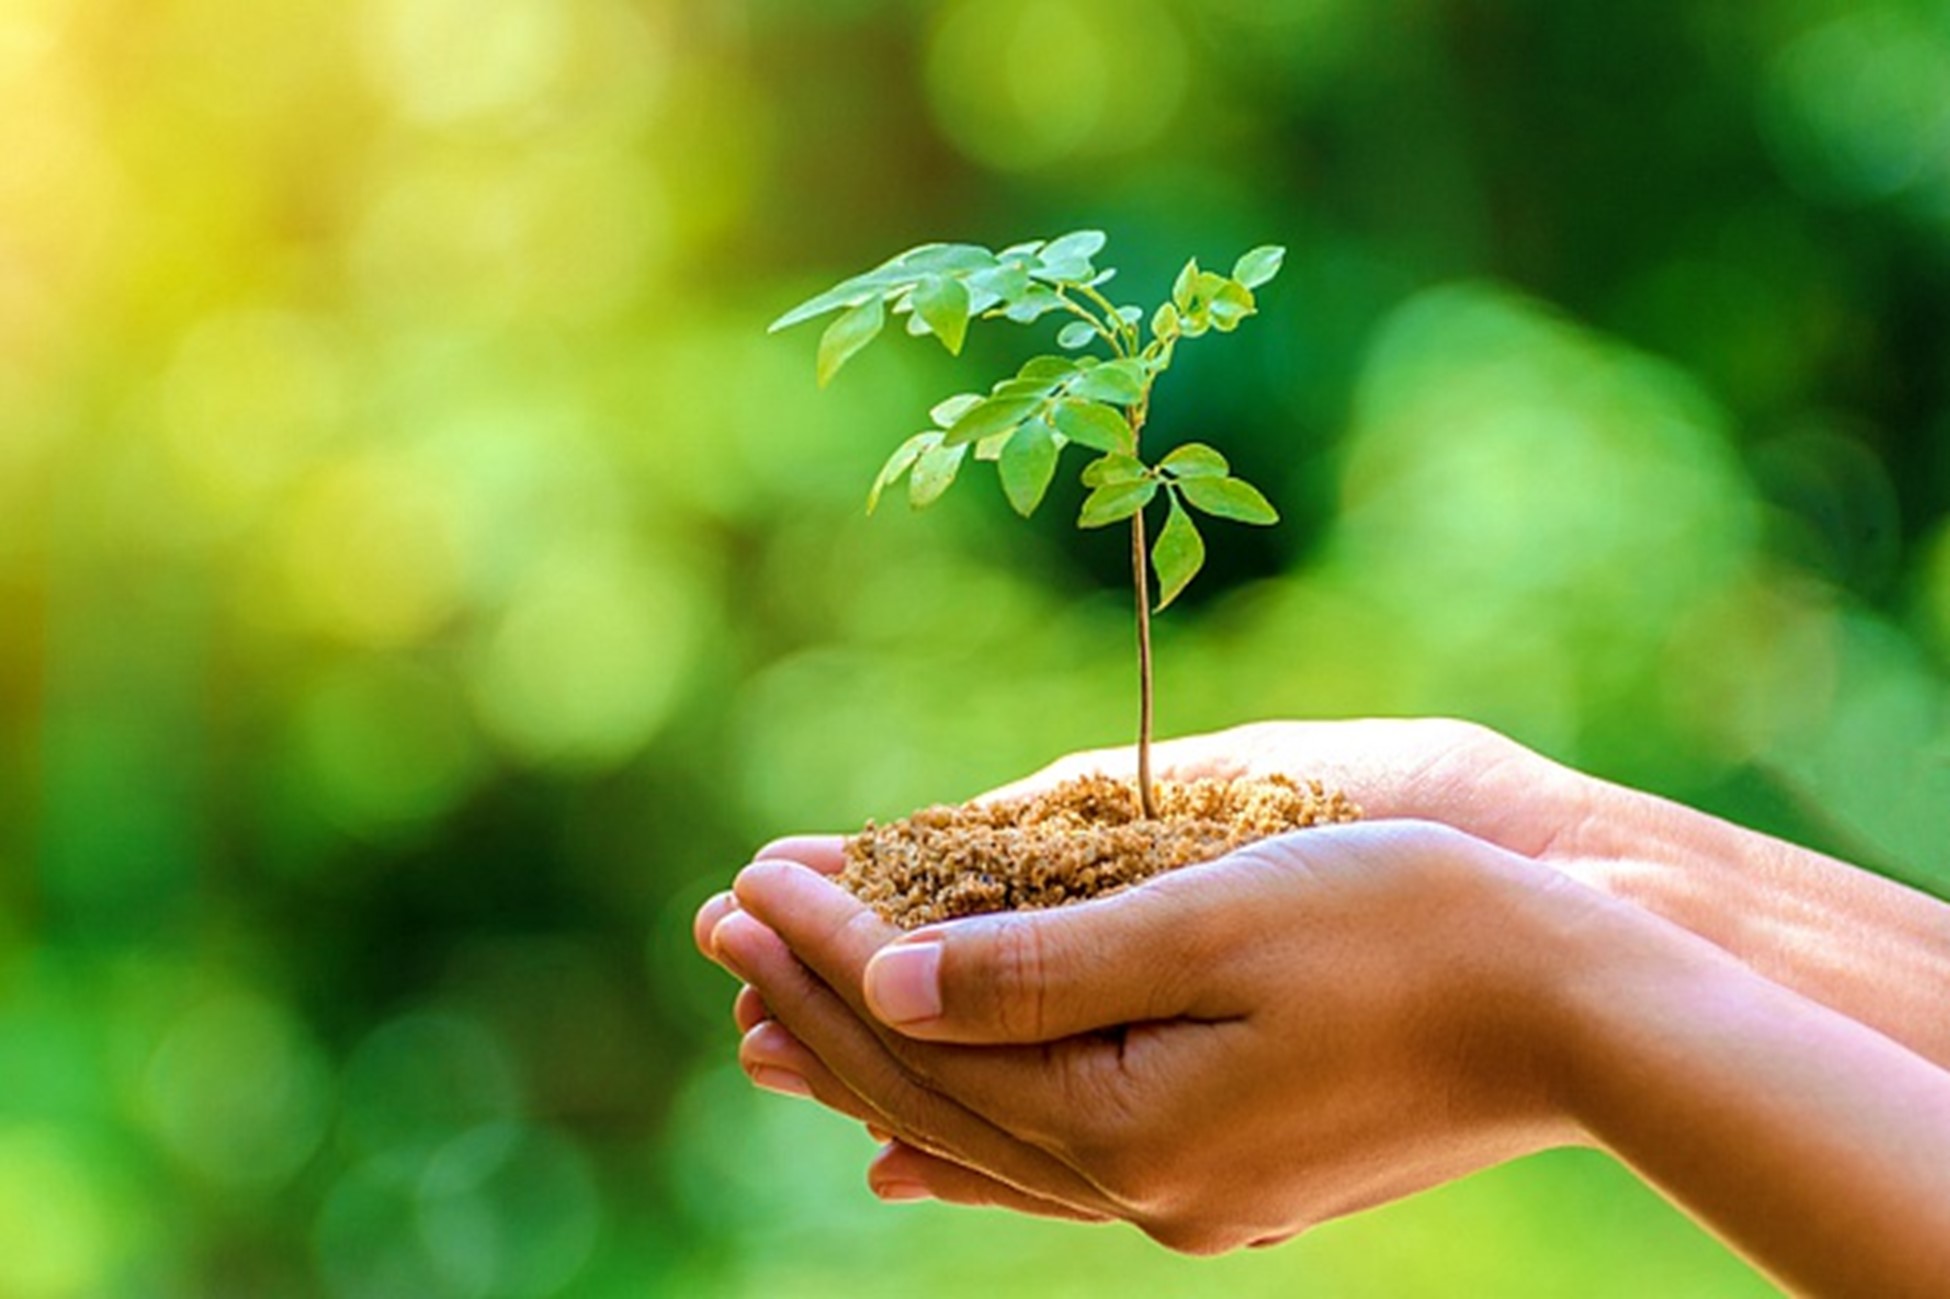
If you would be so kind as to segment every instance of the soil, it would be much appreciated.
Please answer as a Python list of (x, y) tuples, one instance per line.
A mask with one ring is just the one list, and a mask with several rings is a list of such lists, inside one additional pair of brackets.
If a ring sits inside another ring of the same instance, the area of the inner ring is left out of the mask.
[(905, 929), (968, 915), (1058, 906), (1115, 892), (1168, 870), (1216, 859), (1248, 843), (1292, 830), (1359, 819), (1359, 808), (1339, 792), (1280, 776), (1233, 781), (1156, 782), (1157, 820), (1141, 818), (1134, 784), (1097, 775), (1067, 782), (1035, 795), (1009, 800), (929, 807), (885, 827), (871, 823), (847, 841), (841, 882), (892, 924)]

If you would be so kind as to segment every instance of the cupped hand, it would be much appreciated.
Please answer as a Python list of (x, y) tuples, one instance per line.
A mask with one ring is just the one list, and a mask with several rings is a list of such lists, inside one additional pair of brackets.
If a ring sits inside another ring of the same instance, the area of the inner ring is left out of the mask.
[(1125, 1218), (1171, 1247), (1200, 1253), (1281, 1239), (1309, 1226), (1580, 1135), (1556, 1109), (1532, 1014), (1551, 943), (1609, 900), (1523, 857), (1435, 824), (1398, 822), (1329, 827), (1285, 836), (1109, 897), (1053, 911), (972, 918), (901, 935), (820, 873), (785, 861), (747, 867), (703, 943), (752, 987), (780, 1034), (756, 1046), (770, 1068), (801, 1069), (806, 1090), (895, 1137), (870, 1176), (890, 1199), (922, 1195), (1090, 1218)]

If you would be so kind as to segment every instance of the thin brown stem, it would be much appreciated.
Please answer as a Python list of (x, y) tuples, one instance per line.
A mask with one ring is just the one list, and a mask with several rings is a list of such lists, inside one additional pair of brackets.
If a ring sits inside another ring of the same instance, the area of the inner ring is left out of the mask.
[(1153, 725), (1153, 675), (1151, 646), (1146, 534), (1143, 511), (1132, 514), (1132, 559), (1136, 606), (1141, 696), (1137, 778), (1141, 811), (1145, 819), (1154, 820), (1158, 816), (1153, 788), (1150, 753)]

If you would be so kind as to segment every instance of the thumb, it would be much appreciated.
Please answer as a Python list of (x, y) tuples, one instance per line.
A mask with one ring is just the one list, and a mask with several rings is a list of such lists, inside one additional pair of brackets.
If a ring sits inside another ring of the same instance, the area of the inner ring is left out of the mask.
[(1110, 897), (1054, 909), (978, 916), (918, 930), (878, 950), (868, 962), (863, 977), (865, 1001), (875, 1018), (906, 1036), (933, 1041), (979, 1044), (1040, 1043), (1127, 1024), (1183, 1017), (1224, 1020), (1246, 1012), (1245, 999), (1227, 995), (1217, 975), (1228, 949), (1222, 930), (1230, 929), (1223, 909), (1197, 904), (1191, 891), (1162, 888), (1153, 883)]

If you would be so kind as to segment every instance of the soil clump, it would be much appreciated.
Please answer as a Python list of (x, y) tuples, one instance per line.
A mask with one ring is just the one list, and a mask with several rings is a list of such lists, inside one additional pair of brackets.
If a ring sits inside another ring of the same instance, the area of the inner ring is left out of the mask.
[(847, 841), (840, 882), (890, 922), (904, 929), (975, 914), (1058, 906), (1113, 892), (1169, 870), (1217, 859), (1251, 842), (1301, 828), (1358, 820), (1361, 810), (1341, 793), (1276, 774), (1265, 778), (1156, 783), (1158, 819), (1143, 819), (1133, 784), (1098, 775), (1072, 780), (1036, 794), (1006, 800), (929, 807), (886, 826), (869, 825)]

